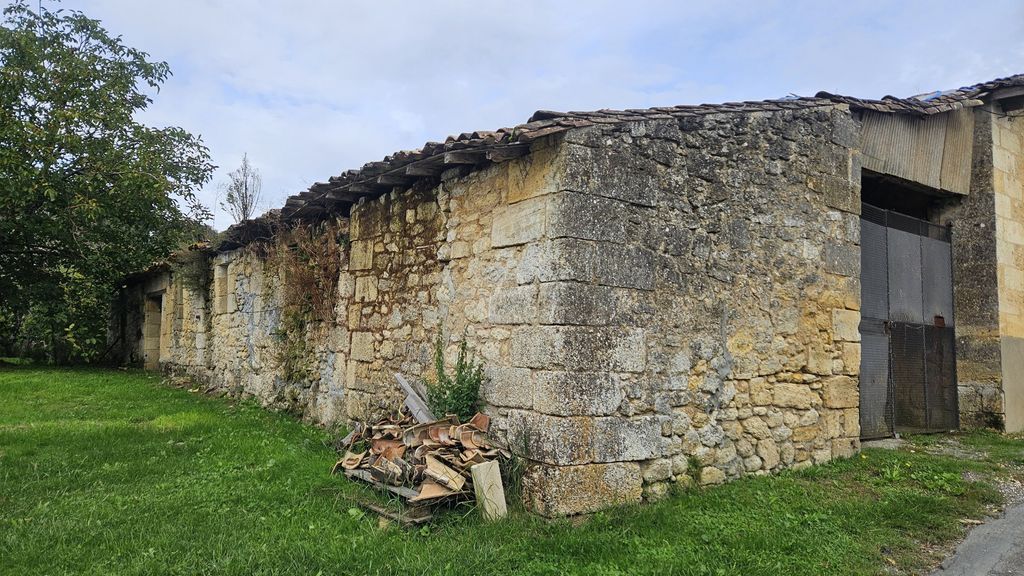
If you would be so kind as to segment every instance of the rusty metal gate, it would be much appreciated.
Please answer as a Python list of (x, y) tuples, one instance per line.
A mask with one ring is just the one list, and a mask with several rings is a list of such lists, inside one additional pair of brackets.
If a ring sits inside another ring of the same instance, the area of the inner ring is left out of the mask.
[(866, 439), (890, 436), (897, 432), (925, 432), (958, 429), (958, 417), (951, 262), (950, 229), (894, 212), (863, 204), (861, 221), (861, 268), (862, 317), (860, 328), (862, 343), (860, 391), (861, 436)]

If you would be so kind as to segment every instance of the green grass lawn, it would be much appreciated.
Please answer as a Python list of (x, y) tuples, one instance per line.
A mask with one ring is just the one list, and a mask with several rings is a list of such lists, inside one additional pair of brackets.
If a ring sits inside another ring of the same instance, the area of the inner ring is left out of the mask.
[(962, 536), (962, 518), (977, 518), (1000, 497), (989, 483), (963, 481), (960, 472), (971, 469), (981, 477), (1005, 474), (1024, 459), (1024, 443), (990, 434), (964, 435), (964, 444), (989, 453), (978, 460), (925, 454), (929, 439), (909, 451), (868, 451), (861, 456), (797, 473), (747, 479), (712, 489), (679, 493), (658, 504), (611, 510), (580, 521), (548, 521), (517, 511), (508, 521), (484, 524), (472, 510), (453, 510), (427, 529), (406, 531), (357, 512), (350, 500), (367, 490), (328, 473), (336, 458), (325, 431), (258, 408), (166, 387), (154, 376), (138, 372), (51, 369), (25, 366), (0, 368), (0, 574), (560, 574), (730, 574), (761, 575), (915, 573), (935, 561), (927, 549)]

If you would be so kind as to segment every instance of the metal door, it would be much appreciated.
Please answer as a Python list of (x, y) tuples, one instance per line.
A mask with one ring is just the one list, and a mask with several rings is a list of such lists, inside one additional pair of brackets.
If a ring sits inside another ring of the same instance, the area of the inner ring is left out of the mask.
[(864, 204), (861, 225), (862, 349), (860, 395), (861, 436), (866, 439), (890, 436), (896, 432), (950, 430), (958, 427), (951, 261), (950, 229)]

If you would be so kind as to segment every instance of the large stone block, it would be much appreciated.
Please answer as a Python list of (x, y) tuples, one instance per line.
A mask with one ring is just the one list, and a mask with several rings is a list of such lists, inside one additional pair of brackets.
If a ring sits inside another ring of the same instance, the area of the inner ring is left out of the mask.
[(609, 324), (616, 315), (617, 301), (615, 288), (586, 283), (568, 282), (543, 283), (540, 288), (538, 321), (543, 324), (556, 325), (566, 324), (596, 326)]
[(585, 371), (642, 372), (647, 363), (643, 329), (632, 328), (566, 326), (529, 326), (514, 329), (511, 340), (510, 355), (513, 366), (548, 369), (556, 368)]
[(813, 346), (808, 348), (806, 353), (807, 357), (805, 367), (807, 371), (813, 374), (824, 375), (832, 375), (833, 360), (831, 352), (824, 350), (820, 347)]
[(662, 440), (662, 429), (661, 420), (656, 416), (642, 416), (633, 418), (613, 417), (601, 417), (596, 419), (595, 430), (593, 437), (594, 451), (594, 462), (615, 462), (645, 460), (660, 456)]
[(597, 245), (594, 272), (595, 279), (599, 284), (647, 290), (652, 290), (654, 285), (655, 271), (655, 261), (653, 252), (634, 246), (626, 246), (610, 243), (601, 243)]
[(820, 403), (820, 399), (815, 391), (805, 384), (787, 383), (776, 383), (774, 386), (773, 401), (774, 406), (802, 409), (808, 409)]
[(846, 342), (842, 344), (841, 353), (841, 357), (844, 367), (844, 373), (849, 374), (858, 374), (860, 369), (861, 359), (861, 344), (856, 342)]
[(356, 278), (355, 285), (355, 302), (372, 302), (377, 300), (379, 280), (376, 276), (365, 276)]
[(338, 287), (338, 306), (343, 307), (354, 294), (355, 284), (355, 277), (349, 272), (342, 272), (339, 274)]
[(551, 517), (590, 513), (606, 508), (641, 501), (643, 482), (639, 463), (614, 463), (610, 464), (592, 464), (579, 466), (555, 467), (537, 464), (529, 467), (523, 478), (524, 499), (532, 510), (545, 516)]
[(568, 192), (562, 192), (550, 198), (548, 204), (548, 236), (552, 238), (566, 237), (622, 243), (626, 241), (626, 218), (628, 214), (628, 205), (618, 201), (598, 196)]
[(510, 346), (510, 359), (513, 366), (529, 368), (553, 368), (561, 364), (562, 334), (555, 327), (543, 326), (516, 327), (512, 332)]
[(860, 247), (854, 244), (840, 243), (831, 242), (825, 245), (824, 258), (824, 267), (827, 272), (841, 276), (852, 277), (860, 275)]
[(517, 269), (517, 283), (522, 284), (534, 282), (549, 282), (561, 280), (592, 281), (596, 259), (595, 248), (591, 242), (570, 238), (562, 238), (534, 243), (527, 246)]
[(859, 125), (848, 111), (836, 111), (831, 114), (832, 121), (830, 133), (830, 140), (835, 144), (844, 148), (853, 149), (859, 148), (860, 144), (860, 134)]
[(368, 362), (373, 361), (375, 354), (375, 341), (373, 333), (369, 332), (351, 332), (350, 357), (354, 360)]
[(382, 209), (383, 198), (375, 202), (362, 202), (352, 207), (350, 222), (350, 234), (353, 239), (364, 239), (383, 234), (386, 228), (386, 219), (387, 211)]
[(558, 146), (548, 146), (533, 149), (529, 155), (506, 163), (507, 175), (507, 189), (508, 203), (513, 204), (527, 199), (552, 193), (558, 191), (559, 177)]
[(565, 190), (598, 195), (644, 206), (656, 206), (656, 196), (659, 185), (658, 164), (653, 160), (642, 156), (638, 150), (620, 143), (614, 143), (597, 148), (591, 148), (574, 145), (564, 145), (564, 157), (565, 167), (562, 188)]
[(860, 314), (858, 311), (841, 309), (834, 309), (832, 313), (832, 327), (834, 340), (848, 342), (859, 342), (861, 339), (859, 330), (860, 318)]
[(593, 462), (593, 447), (594, 419), (587, 417), (561, 417), (520, 410), (510, 410), (506, 420), (509, 449), (515, 453), (534, 461), (558, 465), (573, 465)]
[(371, 268), (373, 263), (373, 252), (374, 240), (358, 240), (351, 242), (349, 265), (349, 270), (366, 270)]
[(847, 458), (851, 457), (860, 451), (860, 440), (856, 437), (851, 438), (845, 438), (833, 440), (831, 448), (832, 458)]
[(491, 323), (498, 324), (528, 324), (534, 322), (537, 316), (537, 297), (538, 289), (536, 285), (525, 285), (521, 286), (497, 289), (488, 301), (488, 318)]
[(540, 412), (563, 416), (606, 415), (614, 413), (623, 400), (623, 392), (617, 381), (605, 372), (578, 372), (542, 371), (535, 374), (534, 408)]
[(528, 409), (533, 407), (534, 387), (531, 376), (531, 370), (527, 368), (522, 368), (491, 366), (485, 366), (485, 379), (481, 386), (480, 394), (482, 399), (489, 404), (495, 406)]
[(565, 365), (569, 370), (605, 369), (615, 372), (642, 372), (646, 366), (645, 331), (637, 328), (614, 328), (576, 329), (567, 327)]
[[(839, 176), (824, 175), (809, 183), (810, 187), (822, 193), (826, 205), (832, 208), (856, 215), (860, 215), (860, 199), (859, 188), (844, 174)], [(847, 166), (846, 171), (851, 170)]]
[(346, 391), (352, 391), (354, 390), (362, 392), (371, 393), (374, 391), (371, 379), (372, 374), (367, 363), (354, 360), (350, 360), (346, 362), (346, 367), (344, 380)]
[(527, 243), (539, 239), (545, 233), (546, 212), (545, 208), (546, 198), (532, 198), (515, 204), (499, 207), (493, 215), (491, 241), (493, 247), (500, 247)]
[(834, 376), (825, 380), (823, 384), (822, 397), (825, 407), (830, 408), (855, 408), (859, 406), (859, 388), (857, 379), (847, 376)]

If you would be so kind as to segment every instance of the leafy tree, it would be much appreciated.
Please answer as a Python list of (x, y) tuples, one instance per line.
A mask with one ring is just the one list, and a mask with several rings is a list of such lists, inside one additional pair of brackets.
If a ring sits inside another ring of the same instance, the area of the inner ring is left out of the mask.
[(253, 217), (261, 199), (262, 179), (258, 170), (252, 167), (247, 158), (247, 153), (243, 158), (241, 166), (237, 169), (229, 173), (229, 181), (224, 187), (226, 192), (225, 201), (221, 206), (231, 214), (236, 223)]
[(170, 250), (196, 238), (199, 223), (211, 216), (195, 195), (212, 173), (209, 153), (199, 139), (178, 127), (154, 128), (136, 122), (136, 115), (151, 103), (150, 95), (171, 75), (167, 63), (149, 61), (147, 54), (124, 45), (119, 37), (111, 37), (99, 22), (76, 11), (33, 9), (23, 0), (16, 0), (4, 10), (0, 28), (0, 312), (20, 328), (22, 343), (57, 361), (94, 358), (103, 347), (107, 310), (113, 285), (126, 274), (165, 256)]

